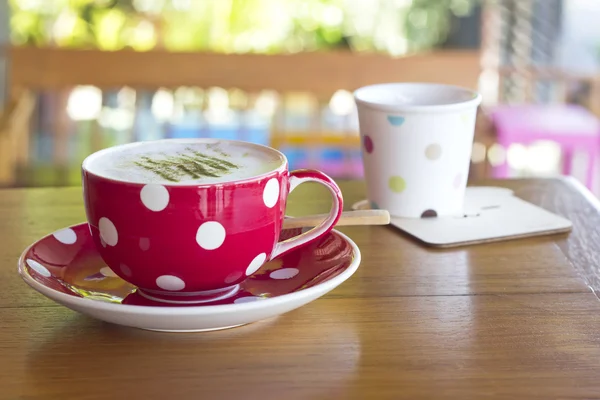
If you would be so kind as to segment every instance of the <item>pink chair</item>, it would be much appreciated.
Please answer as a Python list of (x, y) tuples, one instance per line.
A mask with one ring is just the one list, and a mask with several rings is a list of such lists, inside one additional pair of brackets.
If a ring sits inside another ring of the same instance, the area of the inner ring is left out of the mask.
[[(547, 140), (555, 142), (560, 145), (563, 155), (562, 173), (570, 176), (572, 165), (573, 153), (578, 150), (587, 152), (588, 158), (586, 177), (586, 186), (591, 190), (593, 185), (596, 159), (600, 150), (600, 120), (583, 107), (576, 105), (560, 105), (529, 105), (499, 106), (490, 111), (491, 118), (496, 130), (497, 142), (507, 150), (511, 144), (517, 143), (527, 145), (539, 140)], [(498, 178), (507, 178), (509, 170), (506, 161), (494, 169), (494, 176)]]

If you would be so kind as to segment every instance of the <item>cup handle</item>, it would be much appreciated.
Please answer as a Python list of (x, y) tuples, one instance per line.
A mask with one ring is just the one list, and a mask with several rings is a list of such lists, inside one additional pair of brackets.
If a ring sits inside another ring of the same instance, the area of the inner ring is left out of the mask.
[(320, 171), (303, 169), (290, 172), (289, 185), (289, 194), (300, 184), (310, 181), (320, 183), (328, 188), (332, 196), (333, 203), (331, 209), (327, 218), (317, 226), (308, 231), (297, 236), (277, 243), (270, 257), (271, 260), (288, 252), (294, 249), (307, 244), (322, 237), (331, 231), (340, 218), (343, 207), (343, 197), (340, 189), (334, 181), (328, 176)]

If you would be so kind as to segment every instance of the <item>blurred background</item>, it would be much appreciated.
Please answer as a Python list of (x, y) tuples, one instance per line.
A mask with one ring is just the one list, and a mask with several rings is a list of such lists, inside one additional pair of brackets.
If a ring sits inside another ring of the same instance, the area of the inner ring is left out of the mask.
[(198, 137), (235, 138), (270, 145), (285, 152), (292, 168), (318, 168), (338, 179), (362, 177), (360, 142), (352, 90), (367, 84), (395, 81), (441, 82), (477, 89), (483, 94), (472, 155), (471, 178), (573, 175), (596, 193), (600, 191), (597, 156), (600, 151), (600, 11), (599, 0), (0, 0), (0, 187), (79, 185), (81, 160), (90, 153), (109, 146), (140, 140)]

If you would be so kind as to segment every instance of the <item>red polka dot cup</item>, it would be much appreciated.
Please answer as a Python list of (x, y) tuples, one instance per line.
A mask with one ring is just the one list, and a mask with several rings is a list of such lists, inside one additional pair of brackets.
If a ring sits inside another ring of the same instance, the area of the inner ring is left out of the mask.
[(456, 215), (462, 212), (465, 190), (469, 171), (477, 108), (481, 101), (481, 96), (473, 91), (449, 85), (422, 83), (390, 83), (367, 86), (355, 91), (354, 96), (357, 104), (367, 193), (372, 207), (386, 209), (395, 217), (416, 218)]
[[(109, 148), (95, 153), (84, 160), (82, 168), (85, 208), (92, 237), (102, 258), (117, 275), (136, 286), (142, 295), (155, 300), (178, 303), (197, 303), (216, 300), (235, 293), (240, 282), (254, 273), (266, 262), (318, 239), (330, 232), (340, 217), (343, 204), (341, 191), (334, 181), (322, 172), (311, 170), (288, 171), (288, 162), (284, 155), (275, 149), (245, 142), (208, 139), (169, 139), (159, 141), (135, 143)], [(144, 155), (145, 146), (168, 146), (174, 143), (195, 145), (212, 144), (242, 147), (276, 161), (268, 171), (250, 177), (226, 179), (216, 182), (149, 182), (142, 179), (121, 179), (95, 170), (93, 166), (132, 148)], [(328, 217), (318, 226), (293, 238), (278, 242), (284, 218), (288, 194), (298, 185), (305, 182), (317, 182), (327, 187), (332, 195), (333, 203)]]

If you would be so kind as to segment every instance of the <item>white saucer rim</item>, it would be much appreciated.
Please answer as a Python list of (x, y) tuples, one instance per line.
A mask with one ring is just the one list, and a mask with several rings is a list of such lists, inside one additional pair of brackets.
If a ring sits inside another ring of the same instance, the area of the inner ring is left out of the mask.
[[(18, 265), (18, 271), (20, 276), (31, 288), (45, 296), (61, 304), (77, 307), (92, 308), (100, 311), (115, 312), (134, 315), (144, 314), (152, 316), (205, 316), (228, 313), (234, 313), (246, 310), (250, 311), (263, 308), (268, 305), (273, 306), (284, 304), (310, 296), (314, 292), (318, 299), (320, 291), (326, 288), (325, 294), (332, 290), (351, 277), (359, 267), (361, 260), (361, 253), (356, 243), (345, 234), (334, 229), (330, 232), (337, 234), (351, 245), (354, 256), (352, 261), (345, 271), (331, 279), (311, 287), (271, 298), (266, 298), (252, 302), (214, 305), (205, 305), (177, 307), (134, 305), (107, 302), (70, 295), (45, 286), (31, 277), (25, 267), (25, 256), (34, 245), (53, 234), (53, 232), (35, 241), (25, 249), (19, 258)], [(76, 227), (87, 223), (87, 222), (72, 225), (63, 229)]]

